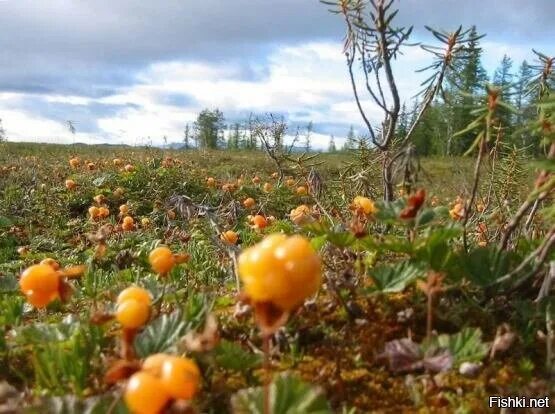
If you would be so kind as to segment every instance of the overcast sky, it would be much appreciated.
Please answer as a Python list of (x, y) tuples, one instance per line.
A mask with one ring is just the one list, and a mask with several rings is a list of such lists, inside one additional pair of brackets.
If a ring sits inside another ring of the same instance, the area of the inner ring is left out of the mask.
[[(327, 12), (327, 7), (313, 0), (0, 0), (0, 116), (9, 139), (48, 142), (71, 142), (72, 138), (65, 124), (66, 119), (75, 121), (78, 142), (141, 143), (148, 137), (159, 144), (166, 135), (169, 141), (181, 141), (184, 124), (192, 122), (202, 108), (220, 108), (229, 122), (245, 118), (251, 113), (274, 112), (284, 114), (293, 126), (314, 121), (316, 147), (326, 147), (330, 133), (338, 137), (339, 144), (351, 125), (361, 126), (360, 117), (353, 102), (342, 51), (343, 24), (340, 18)], [(518, 66), (523, 59), (533, 60), (531, 47), (549, 54), (555, 53), (555, 0), (397, 0), (399, 24), (415, 26), (413, 41), (428, 41), (424, 25), (450, 30), (458, 26), (476, 24), (479, 31), (488, 35), (482, 42), (485, 68), (491, 73), (506, 52)], [(409, 101), (422, 77), (412, 71), (426, 65), (428, 57), (420, 48), (408, 48), (398, 66), (397, 73), (403, 99)]]

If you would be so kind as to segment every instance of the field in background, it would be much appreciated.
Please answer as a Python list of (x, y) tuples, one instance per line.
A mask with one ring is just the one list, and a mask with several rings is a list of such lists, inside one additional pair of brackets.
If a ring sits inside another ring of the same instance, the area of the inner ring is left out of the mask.
[[(99, 412), (126, 412), (119, 388), (106, 381), (105, 373), (119, 357), (118, 324), (110, 321), (99, 326), (91, 321), (114, 310), (114, 300), (122, 289), (135, 283), (148, 289), (160, 306), (135, 344), (140, 358), (156, 352), (179, 352), (179, 339), (189, 332), (201, 331), (208, 314), (216, 315), (221, 340), (215, 348), (191, 353), (203, 371), (203, 387), (195, 403), (201, 412), (227, 413), (232, 396), (240, 390), (262, 384), (260, 339), (248, 313), (238, 313), (232, 249), (220, 239), (221, 232), (229, 230), (237, 233), (239, 250), (256, 243), (271, 232), (307, 233), (292, 220), (291, 210), (300, 205), (314, 206), (313, 198), (297, 189), (307, 186), (305, 170), (290, 173), (291, 184), (276, 185), (274, 166), (261, 151), (185, 151), (109, 146), (76, 146), (0, 143), (0, 332), (0, 378), (8, 382), (14, 393), (0, 402), (7, 407), (48, 407), (49, 412), (84, 412), (86, 406)], [(455, 334), (469, 325), (479, 329), (485, 341), (492, 342), (500, 323), (509, 321), (527, 333), (514, 352), (491, 361), (474, 376), (462, 376), (456, 369), (434, 377), (435, 385), (388, 369), (378, 357), (387, 342), (408, 335), (420, 341), (426, 334), (426, 301), (419, 289), (411, 288), (369, 295), (371, 283), (369, 276), (377, 260), (386, 263), (403, 262), (401, 250), (396, 253), (356, 253), (322, 250), (338, 261), (326, 268), (327, 282), (316, 299), (308, 302), (275, 337), (272, 347), (273, 372), (289, 370), (307, 383), (322, 387), (335, 412), (368, 412), (375, 409), (396, 412), (486, 412), (487, 395), (498, 392), (510, 393), (535, 382), (541, 394), (548, 387), (538, 376), (544, 356), (534, 344), (535, 326), (544, 315), (508, 314), (496, 305), (470, 298), (477, 291), (465, 282), (439, 300), (433, 327), (440, 333)], [(65, 304), (55, 300), (44, 312), (27, 305), (16, 284), (21, 270), (46, 258), (53, 258), (64, 267), (86, 264), (86, 274), (70, 283), (74, 292)], [(348, 153), (318, 155), (322, 189), (321, 203), (338, 222), (349, 224), (353, 197), (363, 195), (378, 200), (380, 187), (379, 164), (364, 185), (371, 191), (360, 195), (357, 178), (340, 176), (355, 156)], [(423, 158), (417, 186), (426, 189), (426, 207), (452, 207), (458, 197), (467, 198), (473, 181), (474, 160), (467, 158)], [(165, 281), (157, 278), (148, 266), (148, 253), (160, 242), (189, 255), (188, 262), (173, 269)], [(487, 193), (489, 187), (506, 185), (510, 200), (518, 200), (529, 191), (534, 167), (526, 162), (519, 171), (492, 184), (487, 165), (483, 169), (482, 192)], [(131, 231), (122, 231), (121, 205), (126, 205), (134, 223)], [(91, 220), (89, 207), (99, 204), (109, 209), (108, 217)], [(267, 227), (255, 230), (249, 220), (256, 213), (270, 219)], [(187, 209), (192, 205), (205, 207), (215, 216), (194, 213)], [(485, 356), (481, 340), (474, 337), (471, 350)], [(453, 221), (447, 214), (439, 219), (437, 229), (449, 227)], [(368, 237), (381, 237), (370, 220)], [(99, 242), (100, 233), (108, 224), (111, 233)], [(242, 202), (251, 196), (257, 205), (246, 208)], [(409, 236), (402, 230), (396, 233), (401, 241)], [(78, 156), (79, 166), (71, 166), (69, 160)], [(98, 255), (99, 243), (105, 245), (106, 251)], [(192, 203), (179, 198), (186, 195)]]

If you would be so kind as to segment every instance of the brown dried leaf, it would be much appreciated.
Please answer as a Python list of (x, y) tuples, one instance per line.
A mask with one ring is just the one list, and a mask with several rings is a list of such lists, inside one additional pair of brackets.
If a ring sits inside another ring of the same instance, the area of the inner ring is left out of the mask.
[(120, 381), (128, 378), (134, 373), (141, 369), (141, 365), (139, 361), (130, 361), (119, 359), (114, 362), (109, 368), (105, 374), (104, 379), (105, 384), (112, 385)]

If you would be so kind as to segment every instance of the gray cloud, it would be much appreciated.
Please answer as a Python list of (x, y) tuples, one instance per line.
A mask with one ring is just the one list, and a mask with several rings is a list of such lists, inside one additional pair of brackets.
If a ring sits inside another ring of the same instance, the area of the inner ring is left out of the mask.
[[(76, 95), (99, 98), (115, 94), (123, 88), (140, 83), (136, 76), (151, 63), (167, 61), (201, 61), (220, 67), (234, 67), (229, 76), (235, 79), (255, 81), (263, 79), (268, 75), (267, 56), (279, 46), (319, 40), (336, 41), (340, 51), (344, 27), (340, 17), (329, 13), (326, 6), (315, 0), (167, 0), (160, 1), (128, 0), (84, 0), (78, 1), (56, 0), (0, 0), (0, 24), (3, 34), (0, 39), (0, 92), (16, 92), (30, 95), (21, 110), (56, 120), (75, 119), (79, 131), (95, 133), (98, 129), (96, 119), (116, 114), (126, 106), (97, 104), (75, 105), (48, 102), (40, 96), (53, 94)], [(476, 24), (480, 32), (489, 34), (487, 39), (516, 45), (535, 46), (551, 54), (555, 35), (555, 0), (395, 0), (400, 9), (398, 25), (415, 25), (415, 38), (425, 38), (424, 24), (446, 29)], [(194, 98), (186, 94), (176, 93), (158, 97), (162, 103), (179, 107), (191, 107), (196, 105)], [(315, 124), (315, 132), (343, 136), (348, 126), (339, 123)], [(248, 113), (233, 113), (221, 107), (229, 121), (248, 118)], [(304, 118), (303, 113), (295, 113), (292, 118)]]
[(36, 115), (64, 124), (69, 120), (74, 122), (78, 132), (87, 133), (97, 133), (99, 130), (97, 122), (97, 118), (115, 116), (121, 111), (128, 108), (139, 108), (139, 105), (129, 104), (122, 105), (110, 104), (103, 104), (95, 102), (87, 104), (74, 104), (62, 102), (50, 102), (40, 96), (29, 96), (19, 104), (13, 107), (24, 112)]
[[(199, 1), (167, 0), (160, 2), (136, 0), (91, 0), (70, 2), (63, 0), (8, 0), (0, 2), (0, 26), (4, 30), (0, 40), (0, 58), (4, 63), (0, 68), (0, 90), (48, 91), (58, 89), (65, 93), (77, 92), (92, 96), (134, 81), (132, 74), (151, 62), (178, 59), (204, 60), (222, 64), (230, 60), (261, 61), (271, 47), (279, 44), (318, 39), (332, 39), (340, 41), (343, 30), (341, 18), (327, 12), (327, 7), (316, 0), (207, 0)], [(555, 37), (555, 29), (552, 20), (555, 13), (555, 0), (531, 0), (524, 3), (520, 0), (403, 0), (396, 3), (400, 6), (399, 23), (413, 23), (419, 30), (426, 24), (451, 28), (461, 23), (467, 25), (474, 23), (492, 39), (501, 36), (517, 42), (544, 43)], [(260, 76), (259, 72), (250, 70), (245, 62), (245, 76)]]

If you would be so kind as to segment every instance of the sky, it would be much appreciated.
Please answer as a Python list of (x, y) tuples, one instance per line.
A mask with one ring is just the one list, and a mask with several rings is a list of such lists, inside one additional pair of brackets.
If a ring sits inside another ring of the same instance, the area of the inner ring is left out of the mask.
[[(340, 146), (351, 125), (363, 135), (362, 121), (354, 103), (342, 48), (344, 25), (340, 17), (328, 12), (328, 7), (314, 0), (0, 0), (0, 118), (9, 140), (68, 143), (75, 141), (89, 143), (161, 144), (165, 135), (169, 142), (181, 142), (185, 125), (193, 122), (200, 110), (220, 108), (229, 123), (248, 118), (248, 114), (278, 113), (287, 118), (291, 130), (313, 121), (313, 148), (326, 148), (331, 134)], [(395, 0), (398, 25), (414, 25), (413, 42), (434, 43), (423, 26), (450, 30), (475, 24), (479, 32), (488, 34), (482, 41), (484, 66), (491, 74), (505, 53), (518, 65), (524, 59), (533, 61), (532, 47), (547, 54), (555, 54), (555, 0)], [(402, 99), (408, 103), (426, 76), (413, 71), (428, 65), (430, 58), (420, 47), (408, 47), (395, 65)], [(374, 123), (380, 116), (378, 109), (365, 100), (364, 104)], [(74, 138), (68, 130), (66, 120), (73, 121), (77, 130)]]

